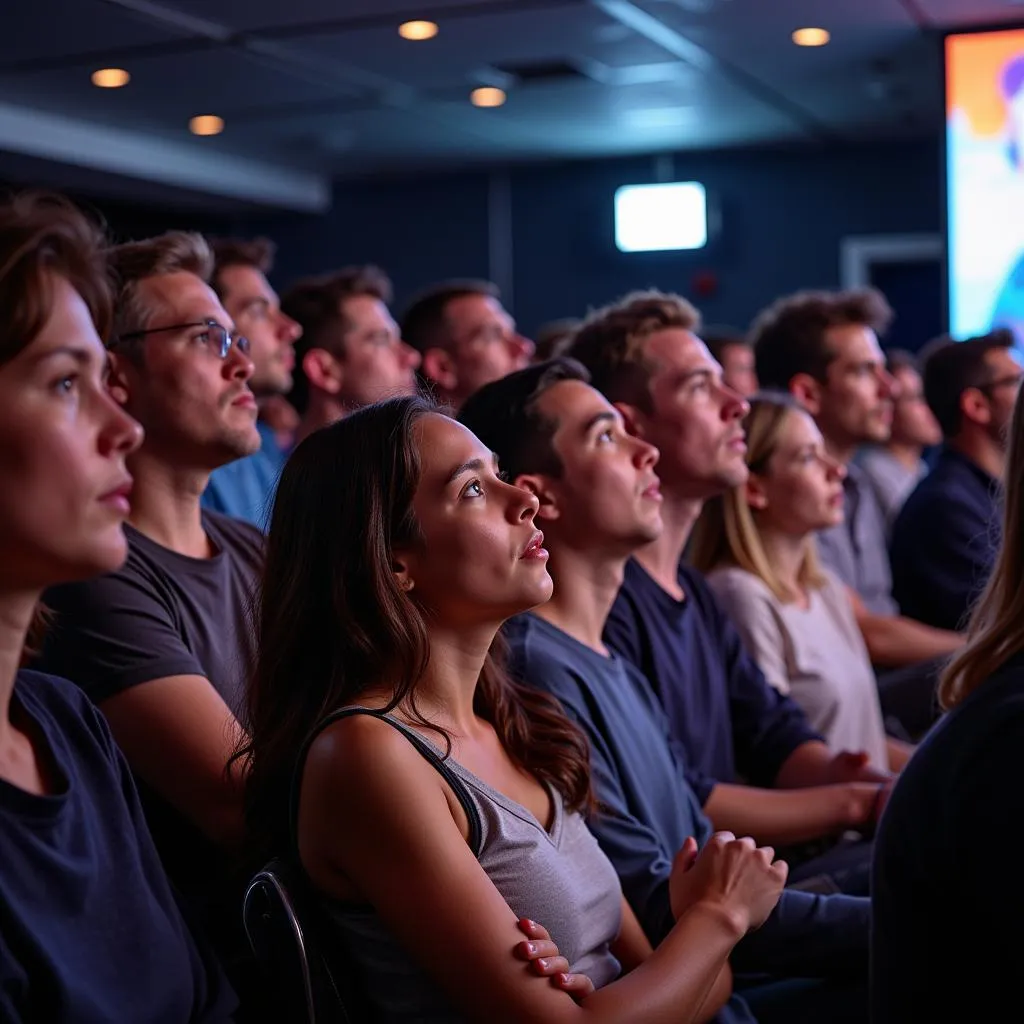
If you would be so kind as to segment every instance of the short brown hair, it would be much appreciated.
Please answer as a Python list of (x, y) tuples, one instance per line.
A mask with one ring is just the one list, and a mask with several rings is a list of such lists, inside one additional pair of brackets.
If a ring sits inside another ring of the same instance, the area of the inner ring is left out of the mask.
[(993, 381), (993, 372), (986, 359), (987, 352), (1002, 349), (1012, 349), (1015, 343), (1013, 332), (1007, 328), (998, 328), (987, 334), (958, 342), (949, 337), (936, 339), (923, 350), (923, 388), (926, 401), (947, 440), (956, 436), (962, 427), (963, 419), (960, 403), (963, 392), (970, 388), (982, 389)]
[[(345, 300), (361, 296), (369, 296), (389, 305), (392, 300), (392, 285), (384, 271), (373, 265), (346, 267), (330, 274), (300, 280), (290, 287), (281, 299), (281, 310), (301, 326), (303, 332), (295, 346), (296, 360), (293, 389), (289, 397), (297, 411), (304, 412), (308, 402), (309, 383), (302, 368), (303, 356), (313, 348), (322, 348), (339, 358), (345, 358), (344, 337), (348, 329), (344, 311)], [(337, 329), (341, 325), (341, 339)]]
[(762, 387), (787, 390), (794, 376), (804, 372), (820, 382), (825, 381), (828, 368), (836, 356), (827, 341), (826, 334), (831, 328), (850, 325), (863, 325), (882, 335), (892, 321), (893, 313), (882, 293), (872, 287), (837, 292), (805, 291), (778, 300), (755, 319), (749, 337), (755, 351), (756, 374)]
[(58, 195), (25, 192), (0, 205), (0, 310), (0, 363), (8, 362), (29, 345), (45, 326), (52, 311), (54, 275), (66, 279), (85, 302), (99, 336), (105, 340), (111, 325), (112, 297), (102, 230), (68, 200)]
[(649, 380), (653, 369), (644, 352), (644, 341), (653, 334), (666, 329), (675, 328), (694, 331), (700, 327), (700, 314), (691, 303), (679, 295), (655, 290), (632, 292), (619, 301), (590, 314), (576, 333), (573, 342), (563, 354), (584, 365), (590, 373), (592, 386), (603, 393), (610, 402), (626, 402), (650, 410)]
[(117, 290), (112, 345), (125, 335), (149, 328), (160, 311), (141, 297), (138, 285), (145, 279), (181, 272), (190, 273), (209, 283), (213, 269), (213, 256), (208, 244), (201, 234), (191, 232), (171, 231), (153, 238), (121, 244), (109, 250), (109, 259)]
[(446, 320), (447, 306), (456, 299), (478, 295), (500, 300), (500, 291), (496, 285), (485, 280), (459, 279), (436, 284), (417, 294), (406, 308), (401, 319), (401, 331), (404, 342), (423, 353), (432, 348), (449, 348), (451, 341)]
[(276, 246), (271, 240), (264, 237), (249, 239), (211, 237), (207, 240), (213, 254), (214, 268), (210, 284), (220, 298), (224, 300), (224, 291), (219, 276), (224, 269), (234, 266), (251, 267), (266, 275), (270, 273), (273, 267)]

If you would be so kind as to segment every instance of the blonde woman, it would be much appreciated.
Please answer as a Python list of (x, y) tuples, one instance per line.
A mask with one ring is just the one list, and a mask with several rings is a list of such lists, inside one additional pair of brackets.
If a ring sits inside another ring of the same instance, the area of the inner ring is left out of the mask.
[(872, 1021), (881, 1024), (904, 1024), (909, 1021), (1010, 1021), (1024, 1016), (1019, 980), (1024, 951), (1024, 887), (1020, 867), (1024, 825), (1024, 394), (1017, 396), (1009, 432), (1001, 547), (988, 585), (973, 613), (966, 645), (944, 672), (939, 688), (939, 702), (947, 714), (922, 744), (892, 792), (875, 845), (872, 938)]
[(843, 521), (843, 467), (826, 453), (822, 437), (812, 418), (786, 395), (764, 394), (753, 397), (746, 422), (749, 481), (706, 504), (695, 531), (692, 552), (693, 564), (704, 573), (770, 683), (796, 700), (833, 749), (860, 750), (877, 769), (900, 771), (911, 748), (886, 736), (873, 669), (845, 586), (818, 562), (814, 539), (815, 532)]

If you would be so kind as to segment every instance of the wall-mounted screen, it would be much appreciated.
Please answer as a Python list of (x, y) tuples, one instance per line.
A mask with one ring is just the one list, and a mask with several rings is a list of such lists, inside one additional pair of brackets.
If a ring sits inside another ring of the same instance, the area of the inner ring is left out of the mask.
[(1011, 326), (1024, 346), (1024, 28), (947, 36), (945, 41), (948, 301), (950, 334), (959, 339), (985, 332), (997, 326)]
[(706, 246), (708, 237), (706, 192), (702, 183), (690, 181), (621, 186), (616, 191), (614, 201), (616, 246), (621, 252), (632, 252), (698, 249)]

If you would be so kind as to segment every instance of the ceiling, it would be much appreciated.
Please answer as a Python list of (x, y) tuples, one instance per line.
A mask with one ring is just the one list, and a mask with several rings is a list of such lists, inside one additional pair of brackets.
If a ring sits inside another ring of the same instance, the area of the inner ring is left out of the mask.
[[(950, 27), (1024, 22), (1024, 0), (703, 0), (33, 0), (0, 2), (0, 178), (21, 160), (45, 162), (248, 203), (311, 211), (327, 207), (332, 178), (550, 159), (587, 158), (775, 143), (836, 142), (936, 132), (942, 111), (938, 35)], [(396, 27), (411, 17), (434, 20), (440, 33), (423, 43), (401, 39)], [(794, 28), (825, 26), (833, 40), (821, 49), (796, 48), (789, 39)], [(92, 87), (89, 74), (106, 65), (128, 69), (130, 85), (114, 90)], [(467, 97), (479, 85), (501, 85), (509, 99), (500, 109), (477, 109)], [(224, 134), (199, 139), (187, 131), (191, 116), (212, 113), (225, 118)]]

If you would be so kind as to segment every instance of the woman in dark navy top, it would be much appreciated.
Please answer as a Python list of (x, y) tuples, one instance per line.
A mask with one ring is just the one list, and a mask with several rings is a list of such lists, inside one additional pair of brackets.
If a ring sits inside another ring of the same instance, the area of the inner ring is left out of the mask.
[(222, 1024), (229, 1021), (236, 1001), (217, 966), (203, 955), (180, 913), (147, 830), (130, 775), (102, 719), (76, 687), (65, 681), (22, 669), (29, 634), (42, 623), (38, 600), (45, 587), (117, 569), (127, 555), (122, 523), (127, 513), (130, 482), (124, 459), (141, 440), (140, 427), (117, 407), (105, 388), (105, 352), (100, 339), (110, 312), (100, 237), (83, 216), (62, 200), (23, 197), (0, 207), (0, 745), (0, 1022), (61, 1024)]
[(1024, 830), (1024, 425), (1024, 396), (1017, 397), (1010, 429), (1002, 545), (988, 586), (973, 614), (967, 644), (944, 673), (938, 697), (948, 713), (914, 754), (889, 800), (875, 844), (872, 955), (872, 1020), (878, 1024), (904, 1024), (911, 1021), (1014, 1021), (1021, 1017), (1018, 975), (1024, 955), (1024, 889), (1019, 862)]

